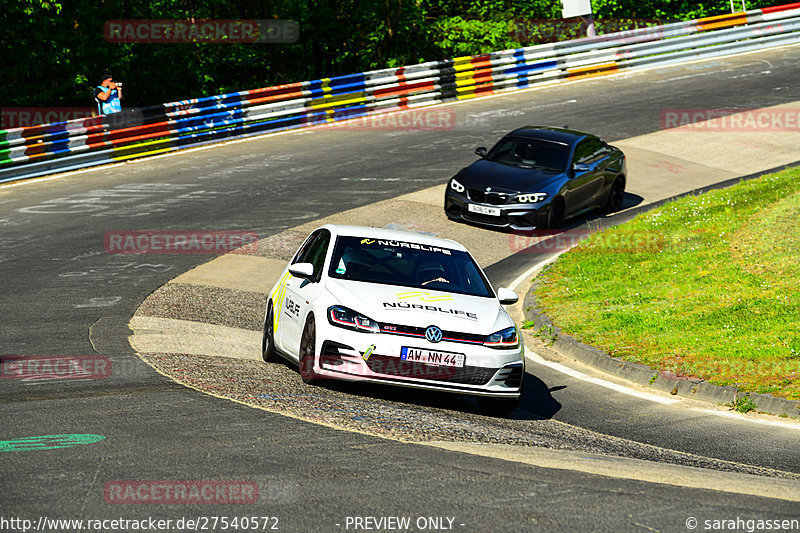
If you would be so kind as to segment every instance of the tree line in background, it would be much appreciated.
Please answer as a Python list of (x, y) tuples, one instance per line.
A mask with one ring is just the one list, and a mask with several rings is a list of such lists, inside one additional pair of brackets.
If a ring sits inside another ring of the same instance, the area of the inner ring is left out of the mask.
[[(125, 105), (137, 107), (210, 95), (475, 54), (579, 37), (586, 30), (579, 19), (562, 20), (559, 0), (100, 0), (90, 1), (0, 0), (0, 54), (3, 58), (0, 107), (92, 106), (92, 90), (106, 70), (125, 83)], [(110, 43), (104, 36), (104, 24), (111, 19), (192, 19), (291, 19), (300, 23), (300, 39), (290, 44), (161, 43)], [(708, 0), (701, 3), (685, 0), (591, 0), (599, 34), (731, 12), (729, 0)], [(787, 2), (779, 0), (746, 0), (748, 10)], [(742, 0), (733, 0), (738, 11)]]

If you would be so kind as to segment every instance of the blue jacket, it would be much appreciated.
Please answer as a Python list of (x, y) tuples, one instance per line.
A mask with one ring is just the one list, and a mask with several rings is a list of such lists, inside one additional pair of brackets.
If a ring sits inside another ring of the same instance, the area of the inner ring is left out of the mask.
[(96, 97), (95, 98), (97, 102), (99, 114), (104, 115), (121, 112), (121, 102), (119, 98), (117, 90), (101, 86), (97, 86), (98, 91), (94, 92), (96, 96), (99, 92), (105, 93), (110, 91), (109, 97), (104, 101)]

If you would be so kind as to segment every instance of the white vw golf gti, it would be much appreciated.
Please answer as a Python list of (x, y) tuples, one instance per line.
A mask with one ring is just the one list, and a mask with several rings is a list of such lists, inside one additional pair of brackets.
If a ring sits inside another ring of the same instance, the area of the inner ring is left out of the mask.
[(494, 414), (507, 414), (517, 407), (524, 374), (523, 348), (517, 328), (503, 306), (515, 303), (519, 297), (512, 291), (501, 287), (496, 294), (477, 263), (463, 246), (454, 241), (407, 232), (364, 227), (324, 225), (309, 235), (268, 296), (261, 352), (266, 362), (277, 362), (280, 355), (297, 364), (303, 380), (308, 383), (321, 378), (382, 383), (416, 388), (451, 392), (475, 396), (483, 409)]

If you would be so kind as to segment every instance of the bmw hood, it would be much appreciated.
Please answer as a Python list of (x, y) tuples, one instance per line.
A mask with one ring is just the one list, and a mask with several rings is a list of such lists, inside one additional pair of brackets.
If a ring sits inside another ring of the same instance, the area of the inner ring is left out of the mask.
[(514, 324), (496, 298), (486, 298), (399, 286), (386, 285), (364, 282), (328, 279), (325, 287), (340, 304), (381, 323), (387, 323), (421, 327), (435, 325), (444, 330), (484, 334), (490, 334)]
[(484, 160), (479, 160), (459, 172), (455, 178), (466, 187), (482, 188), (489, 186), (496, 190), (501, 190), (511, 192), (537, 192), (563, 177), (563, 172), (557, 171), (532, 168), (525, 168)]

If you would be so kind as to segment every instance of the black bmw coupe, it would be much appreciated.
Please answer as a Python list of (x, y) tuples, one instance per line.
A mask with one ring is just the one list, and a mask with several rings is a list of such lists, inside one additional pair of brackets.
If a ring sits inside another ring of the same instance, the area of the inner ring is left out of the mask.
[(449, 182), (446, 189), (444, 206), (447, 218), (486, 226), (516, 230), (529, 230), (561, 227), (566, 219), (599, 207), (614, 211), (622, 207), (626, 182), (626, 159), (621, 150), (604, 142), (595, 135), (564, 128), (528, 126), (508, 133), (488, 152), (483, 146), (474, 151), (482, 158), (458, 172)]

